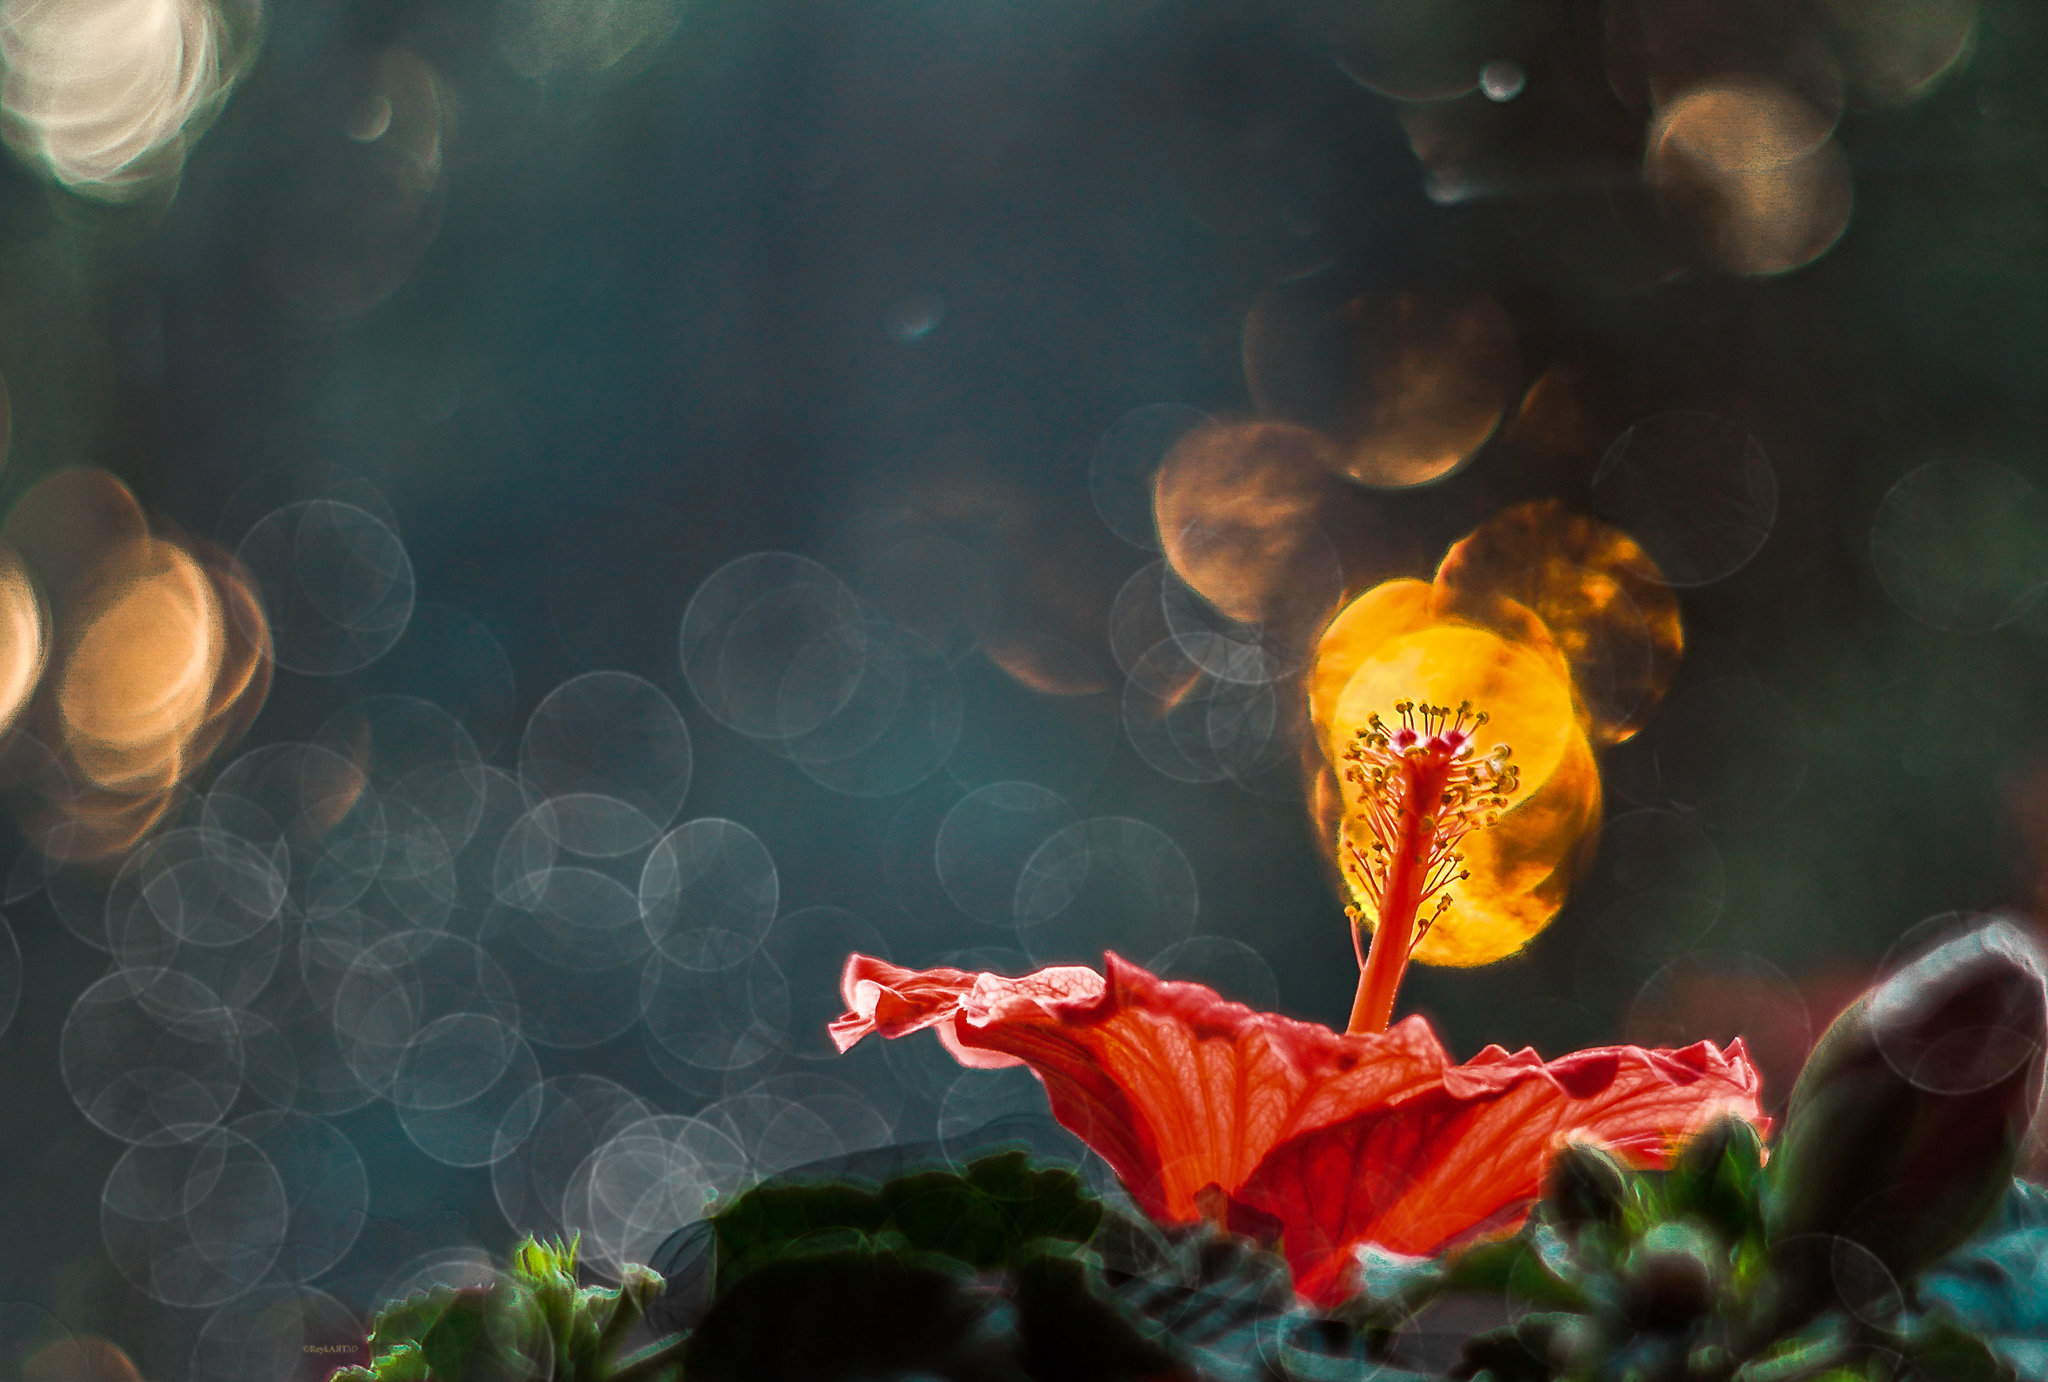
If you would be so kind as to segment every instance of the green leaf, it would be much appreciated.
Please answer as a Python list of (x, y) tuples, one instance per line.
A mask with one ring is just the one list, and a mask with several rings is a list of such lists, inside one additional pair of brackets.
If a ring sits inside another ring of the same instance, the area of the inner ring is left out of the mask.
[(1083, 1259), (1092, 1289), (1156, 1338), (1206, 1382), (1272, 1382), (1277, 1378), (1325, 1378), (1380, 1382), (1423, 1382), (1421, 1376), (1388, 1364), (1383, 1358), (1387, 1332), (1344, 1311), (1342, 1321), (1303, 1310), (1284, 1260), (1245, 1239), (1203, 1224), (1170, 1230), (1108, 1210)]
[(1831, 1318), (1798, 1334), (1780, 1340), (1746, 1363), (1735, 1374), (1735, 1382), (1798, 1382), (1817, 1377), (1844, 1363), (1849, 1343), (1843, 1323), (1838, 1319)]
[(410, 1341), (394, 1345), (373, 1361), (369, 1367), (354, 1366), (338, 1370), (331, 1375), (330, 1382), (432, 1382), (418, 1345)]
[(486, 1315), (492, 1304), (487, 1289), (438, 1287), (388, 1304), (374, 1319), (369, 1342), (376, 1355), (371, 1370), (379, 1382), (420, 1382), (430, 1373), (434, 1382), (464, 1382), (477, 1349), (484, 1344)]
[(1174, 1360), (1161, 1346), (1142, 1335), (1127, 1316), (1094, 1290), (1084, 1263), (1072, 1256), (1038, 1252), (1027, 1255), (1018, 1265), (1012, 1294), (1017, 1308), (1021, 1359), (1034, 1378), (1057, 1378), (1072, 1382), (1108, 1382), (1112, 1379), (1162, 1376), (1172, 1371)]
[(1455, 1377), (1472, 1378), (1484, 1373), (1499, 1382), (1546, 1382), (1550, 1375), (1549, 1363), (1515, 1329), (1507, 1328), (1474, 1336), (1465, 1342), (1461, 1358), (1453, 1373)]
[(419, 1340), (420, 1354), (437, 1382), (464, 1382), (468, 1375), (472, 1361), (486, 1341), (486, 1312), (489, 1302), (481, 1291), (456, 1292), (449, 1306)]
[(686, 1345), (684, 1374), (694, 1382), (766, 1382), (770, 1379), (892, 1377), (918, 1373), (1023, 1382), (1025, 1375), (1016, 1361), (1016, 1340), (997, 1301), (975, 1287), (970, 1276), (944, 1259), (910, 1259), (896, 1254), (860, 1251), (793, 1255), (766, 1262), (724, 1289)]
[(1940, 1382), (2010, 1382), (2016, 1373), (2003, 1362), (1983, 1340), (1945, 1320), (1934, 1319), (1924, 1321), (1904, 1338), (1902, 1352), (1923, 1374)]
[(1440, 1259), (1416, 1257), (1396, 1253), (1366, 1243), (1356, 1251), (1359, 1294), (1347, 1311), (1367, 1319), (1388, 1318), (1397, 1322), (1411, 1313), (1414, 1304), (1436, 1293), (1440, 1289), (1445, 1273)]
[(565, 1280), (573, 1285), (576, 1274), (576, 1258), (580, 1240), (580, 1231), (565, 1244), (558, 1239), (551, 1243), (544, 1243), (529, 1235), (513, 1252), (510, 1266), (538, 1284)]
[(2048, 1377), (2048, 1190), (2016, 1180), (1985, 1231), (1922, 1275), (1918, 1295), (1931, 1312), (1983, 1338), (1994, 1354), (2023, 1377)]
[(373, 1349), (396, 1343), (417, 1342), (453, 1304), (455, 1293), (452, 1289), (443, 1287), (415, 1294), (387, 1304), (373, 1320), (370, 1342)]
[(1526, 1229), (1513, 1237), (1478, 1244), (1448, 1259), (1437, 1287), (1440, 1291), (1466, 1291), (1502, 1295), (1546, 1310), (1583, 1310), (1587, 1304), (1584, 1291), (1563, 1277), (1544, 1259)]
[(974, 1162), (961, 1173), (934, 1171), (900, 1177), (873, 1191), (832, 1183), (766, 1185), (749, 1192), (712, 1220), (717, 1245), (719, 1289), (770, 1261), (793, 1252), (833, 1252), (892, 1242), (905, 1251), (938, 1254), (982, 1271), (1009, 1268), (1030, 1245), (1045, 1241), (1085, 1243), (1101, 1222), (1102, 1210), (1071, 1171), (1032, 1169), (1023, 1153), (1008, 1152)]

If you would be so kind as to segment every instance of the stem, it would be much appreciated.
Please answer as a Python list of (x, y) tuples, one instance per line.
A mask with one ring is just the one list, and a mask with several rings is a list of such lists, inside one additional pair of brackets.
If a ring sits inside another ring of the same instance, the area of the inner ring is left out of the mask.
[(616, 1370), (609, 1374), (609, 1382), (639, 1382), (656, 1377), (666, 1368), (679, 1362), (690, 1337), (686, 1332), (669, 1336), (620, 1360)]
[(592, 1356), (599, 1361), (607, 1360), (641, 1317), (645, 1304), (640, 1293), (634, 1290), (632, 1282), (622, 1282), (611, 1312), (597, 1337)]
[(1421, 902), (1435, 842), (1437, 819), (1451, 764), (1432, 755), (1405, 759), (1400, 768), (1404, 787), (1397, 840), (1389, 841), (1391, 856), (1378, 918), (1361, 975), (1347, 1031), (1352, 1034), (1379, 1034), (1390, 1024), (1396, 995), (1414, 942), (1416, 916)]

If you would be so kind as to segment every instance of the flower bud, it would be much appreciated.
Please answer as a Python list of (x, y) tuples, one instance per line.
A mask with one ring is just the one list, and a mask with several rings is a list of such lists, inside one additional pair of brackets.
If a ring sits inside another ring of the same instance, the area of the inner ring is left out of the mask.
[(2011, 921), (1997, 921), (1936, 948), (1865, 993), (1832, 1024), (1813, 1051), (1793, 1091), (1783, 1135), (1770, 1166), (1766, 1224), (1775, 1245), (1810, 1235), (1846, 1237), (1866, 1248), (1903, 1282), (1974, 1232), (2008, 1188), (2017, 1151), (2038, 1098), (2048, 1017), (2041, 956), (2028, 935)]
[(1694, 1217), (1710, 1225), (1732, 1245), (1762, 1232), (1755, 1192), (1763, 1158), (1762, 1139), (1751, 1121), (1731, 1115), (1712, 1123), (1683, 1148), (1665, 1185), (1666, 1202), (1674, 1212)]
[(1554, 1152), (1543, 1183), (1542, 1196), (1552, 1223), (1569, 1234), (1593, 1225), (1617, 1229), (1634, 1197), (1625, 1168), (1606, 1150), (1590, 1143), (1570, 1140)]
[(1751, 1172), (1762, 1163), (1762, 1142), (1756, 1128), (1749, 1120), (1731, 1115), (1717, 1119), (1686, 1144), (1678, 1158), (1678, 1166), (1686, 1175), (1702, 1180), (1714, 1178), (1731, 1171), (1741, 1175)]
[(1675, 1222), (1654, 1225), (1632, 1249), (1623, 1266), (1623, 1305), (1629, 1319), (1642, 1328), (1659, 1333), (1676, 1333), (1688, 1327), (1713, 1309), (1726, 1272), (1711, 1238), (1691, 1225)]

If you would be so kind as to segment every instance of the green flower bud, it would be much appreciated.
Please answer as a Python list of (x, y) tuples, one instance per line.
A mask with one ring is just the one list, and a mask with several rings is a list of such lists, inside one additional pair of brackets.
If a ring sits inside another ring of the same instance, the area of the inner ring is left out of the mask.
[(1683, 1148), (1663, 1189), (1671, 1212), (1695, 1217), (1708, 1223), (1732, 1245), (1761, 1234), (1762, 1228), (1756, 1191), (1763, 1159), (1762, 1142), (1757, 1130), (1748, 1120), (1731, 1116), (1711, 1124)]
[[(1859, 997), (1823, 1035), (1795, 1086), (1781, 1140), (1768, 1170), (1767, 1229), (1773, 1244), (1846, 1237), (1867, 1249), (1902, 1282), (1970, 1236), (2005, 1192), (2042, 1083), (2042, 1048), (2048, 1044), (2048, 1005), (2040, 953), (2019, 925), (2000, 920), (1940, 946)], [(1801, 1276), (1799, 1263), (1786, 1262), (1785, 1270)], [(1828, 1303), (1816, 1298), (1803, 1303), (1810, 1310)]]
[(1706, 1233), (1685, 1222), (1664, 1222), (1651, 1227), (1629, 1253), (1623, 1264), (1623, 1307), (1631, 1321), (1647, 1331), (1669, 1334), (1685, 1330), (1713, 1309), (1727, 1276), (1717, 1246)]
[(1543, 1199), (1553, 1223), (1568, 1232), (1592, 1225), (1618, 1227), (1635, 1199), (1626, 1169), (1605, 1150), (1589, 1143), (1568, 1142), (1554, 1154), (1543, 1185)]
[(1756, 1128), (1749, 1120), (1732, 1115), (1718, 1119), (1703, 1130), (1685, 1146), (1678, 1158), (1678, 1168), (1690, 1177), (1707, 1179), (1733, 1172), (1738, 1176), (1752, 1173), (1762, 1162), (1762, 1143)]

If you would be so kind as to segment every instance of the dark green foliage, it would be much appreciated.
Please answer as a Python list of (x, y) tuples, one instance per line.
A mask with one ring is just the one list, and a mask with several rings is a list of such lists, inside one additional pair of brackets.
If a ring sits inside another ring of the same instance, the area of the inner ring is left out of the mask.
[(1355, 1329), (1303, 1309), (1283, 1260), (1246, 1240), (1202, 1225), (1170, 1230), (1108, 1211), (1086, 1255), (1091, 1284), (1198, 1375), (1213, 1382), (1281, 1382), (1294, 1378), (1370, 1378), (1378, 1382), (1408, 1382), (1420, 1375), (1383, 1362), (1387, 1330)]
[(1628, 1171), (1587, 1149), (1574, 1150), (1522, 1232), (1431, 1263), (1365, 1263), (1365, 1293), (1346, 1312), (1363, 1330), (1391, 1332), (1432, 1302), (1463, 1295), (1507, 1300), (1515, 1322), (1468, 1338), (1455, 1376), (1503, 1382), (1626, 1382), (1901, 1382), (1989, 1382), (2038, 1365), (2048, 1349), (2048, 1308), (2032, 1295), (2037, 1268), (2025, 1255), (2048, 1249), (2048, 1206), (2038, 1191), (2017, 1190), (1994, 1232), (1928, 1276), (1925, 1311), (1867, 1248), (1849, 1238), (1812, 1235), (1774, 1242), (1763, 1209), (1774, 1188), (1753, 1131), (1723, 1125), (1704, 1134), (1666, 1171)]
[(939, 1254), (982, 1272), (1010, 1265), (1027, 1245), (1044, 1240), (1074, 1244), (1086, 1243), (1100, 1222), (1102, 1210), (1071, 1171), (1032, 1168), (1023, 1152), (1005, 1152), (973, 1162), (960, 1173), (930, 1171), (898, 1178), (873, 1191), (828, 1182), (767, 1185), (750, 1192), (713, 1219), (719, 1281), (733, 1280), (790, 1251), (834, 1250), (872, 1239), (903, 1251)]
[(1033, 1168), (1021, 1152), (1006, 1152), (972, 1162), (962, 1171), (924, 1171), (898, 1177), (873, 1190), (825, 1182), (789, 1182), (759, 1187), (712, 1219), (716, 1287), (687, 1350), (690, 1379), (847, 1379), (916, 1374), (965, 1382), (1125, 1382), (1174, 1376), (1174, 1358), (1117, 1305), (1081, 1251), (1104, 1222), (1104, 1210), (1070, 1171)]
[(1163, 1347), (1141, 1334), (1126, 1316), (1099, 1294), (1084, 1261), (1076, 1257), (1037, 1253), (1016, 1264), (1013, 1295), (1016, 1307), (1020, 1357), (1030, 1377), (1084, 1382), (1099, 1379), (1163, 1377), (1172, 1371), (1173, 1360)]
[[(1583, 1148), (1520, 1233), (1430, 1262), (1365, 1252), (1362, 1295), (1334, 1322), (1303, 1310), (1278, 1256), (1206, 1225), (1170, 1230), (1104, 1208), (1066, 1171), (1034, 1170), (1017, 1155), (900, 1177), (874, 1189), (820, 1183), (762, 1186), (704, 1225), (700, 1240), (719, 1265), (690, 1337), (611, 1362), (632, 1302), (652, 1292), (655, 1276), (637, 1275), (624, 1293), (573, 1287), (573, 1255), (527, 1244), (492, 1289), (431, 1292), (390, 1306), (376, 1322), (377, 1365), (340, 1374), (344, 1382), (772, 1382), (926, 1378), (954, 1382), (1295, 1382), (1420, 1382), (1407, 1340), (1418, 1311), (1456, 1299), (1503, 1302), (1505, 1324), (1466, 1337), (1454, 1377), (1516, 1382), (1992, 1382), (2047, 1376), (2048, 1194), (2016, 1186), (1989, 1231), (1913, 1284), (1857, 1275), (1876, 1258), (1847, 1238), (1816, 1257), (1769, 1239), (1763, 1205), (1772, 1188), (1753, 1132), (1718, 1126), (1691, 1144), (1668, 1172), (1629, 1171)], [(1813, 1272), (1827, 1276), (1831, 1302), (1789, 1313), (1785, 1301), (1810, 1301)]]
[(336, 1371), (333, 1382), (672, 1382), (679, 1374), (678, 1341), (665, 1341), (629, 1357), (617, 1358), (618, 1350), (663, 1283), (646, 1268), (629, 1268), (625, 1282), (616, 1290), (576, 1286), (574, 1245), (544, 1245), (529, 1237), (516, 1249), (506, 1271), (488, 1287), (431, 1290), (388, 1305), (374, 1320), (371, 1338), (373, 1364)]
[(490, 1370), (485, 1360), (486, 1312), (490, 1304), (487, 1293), (475, 1290), (449, 1292), (445, 1306), (417, 1338), (420, 1355), (431, 1375), (446, 1382), (466, 1382), (475, 1361), (478, 1373)]
[(1910, 1372), (1931, 1382), (2009, 1382), (2015, 1374), (2004, 1365), (1985, 1341), (1945, 1321), (1924, 1320), (1916, 1322), (1900, 1341), (1900, 1357)]
[(1984, 1339), (1998, 1358), (2024, 1378), (2048, 1378), (2048, 1192), (2023, 1181), (2015, 1184), (1984, 1234), (1922, 1276), (1918, 1295), (1931, 1314), (1952, 1321)]
[(954, 1382), (1028, 1382), (997, 1298), (948, 1265), (892, 1252), (858, 1248), (787, 1256), (760, 1264), (725, 1291), (687, 1345), (685, 1374), (695, 1382), (827, 1382), (921, 1374)]

